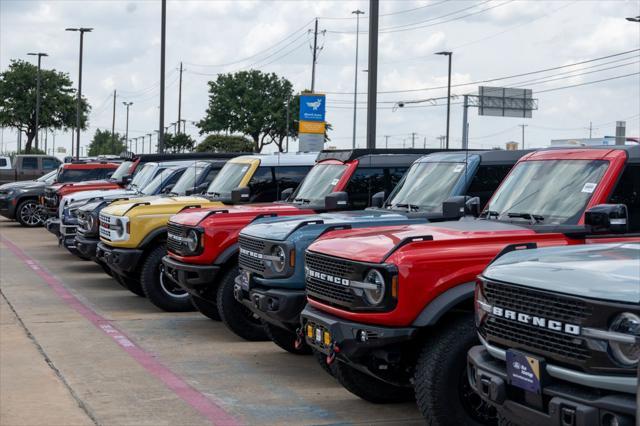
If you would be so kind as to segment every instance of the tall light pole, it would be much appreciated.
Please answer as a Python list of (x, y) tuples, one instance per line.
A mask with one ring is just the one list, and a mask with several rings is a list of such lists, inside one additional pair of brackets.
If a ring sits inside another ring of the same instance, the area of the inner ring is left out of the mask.
[(161, 47), (160, 70), (160, 103), (158, 137), (158, 153), (164, 153), (164, 124), (165, 80), (165, 61), (166, 39), (166, 0), (161, 0)]
[(521, 139), (522, 145), (522, 149), (525, 149), (525, 128), (529, 125), (523, 124), (521, 124), (518, 126), (522, 128), (522, 141)]
[(36, 53), (27, 53), (29, 55), (38, 57), (37, 72), (37, 87), (36, 100), (35, 123), (35, 146), (37, 150), (39, 143), (38, 133), (39, 127), (39, 119), (41, 96), (41, 58), (44, 56), (48, 56), (48, 54), (40, 52)]
[(94, 28), (84, 28), (82, 27), (78, 28), (66, 28), (66, 31), (80, 32), (79, 63), (78, 87), (77, 100), (76, 125), (76, 159), (78, 159), (80, 155), (80, 142), (81, 120), (81, 106), (82, 84), (82, 74), (83, 52), (83, 37), (85, 32), (91, 32)]
[(129, 141), (128, 135), (129, 117), (129, 107), (134, 103), (132, 102), (122, 102), (123, 106), (124, 104), (126, 108), (126, 118), (125, 137), (125, 141)]
[(448, 78), (447, 101), (447, 107), (446, 130), (446, 143), (445, 148), (449, 149), (450, 116), (451, 94), (451, 80), (452, 58), (452, 51), (442, 51), (435, 54), (440, 55), (448, 56)]
[(357, 111), (357, 101), (358, 79), (358, 65), (359, 43), (359, 18), (361, 14), (364, 14), (364, 12), (360, 10), (356, 10), (351, 13), (356, 15), (356, 42), (355, 61), (355, 65), (354, 92), (354, 100), (353, 123), (353, 133), (352, 148), (355, 149), (356, 147), (356, 133)]
[(368, 43), (369, 47), (368, 52), (368, 76), (367, 111), (367, 126), (366, 147), (369, 149), (375, 149), (376, 145), (376, 130), (377, 108), (377, 81), (378, 59), (378, 34), (379, 12), (379, 0), (370, 0), (369, 5), (369, 38)]

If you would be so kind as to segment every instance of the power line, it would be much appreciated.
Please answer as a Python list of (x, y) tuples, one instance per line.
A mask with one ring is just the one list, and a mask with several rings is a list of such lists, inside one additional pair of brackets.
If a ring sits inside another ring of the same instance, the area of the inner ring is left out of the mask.
[[(402, 10), (394, 12), (390, 12), (385, 14), (379, 14), (379, 17), (391, 16), (396, 15), (413, 12), (414, 11), (428, 8), (432, 7), (437, 6), (444, 3), (450, 2), (452, 0), (443, 0), (438, 2), (430, 4), (409, 9)], [(350, 20), (357, 19), (354, 17), (318, 17), (318, 19), (327, 20)], [(365, 16), (360, 19), (369, 19)]]

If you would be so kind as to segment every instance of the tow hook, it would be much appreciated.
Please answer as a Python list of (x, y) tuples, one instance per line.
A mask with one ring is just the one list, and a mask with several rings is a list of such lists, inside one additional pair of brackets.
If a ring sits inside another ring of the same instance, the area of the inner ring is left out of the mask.
[(328, 356), (327, 354), (326, 361), (327, 365), (331, 365), (335, 360), (336, 356), (340, 351), (340, 349), (337, 344), (336, 345), (335, 342), (330, 345), (329, 352)]
[(303, 343), (303, 339), (304, 337), (303, 332), (301, 327), (298, 327), (296, 330), (296, 338), (294, 342), (294, 346), (296, 350), (300, 349), (302, 347)]

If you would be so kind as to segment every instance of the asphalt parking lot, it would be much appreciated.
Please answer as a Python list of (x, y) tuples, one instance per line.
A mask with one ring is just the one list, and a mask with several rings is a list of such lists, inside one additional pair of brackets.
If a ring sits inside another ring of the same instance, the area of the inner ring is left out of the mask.
[(296, 356), (284, 352), (269, 342), (249, 343), (228, 332), (222, 323), (214, 322), (197, 313), (162, 313), (145, 300), (122, 288), (94, 263), (79, 260), (57, 245), (54, 237), (41, 228), (27, 229), (1, 219), (0, 231), (0, 425), (191, 425), (292, 424), (321, 425), (378, 424), (422, 424), (421, 417), (413, 404), (376, 405), (365, 402), (347, 392), (320, 368), (310, 356)]

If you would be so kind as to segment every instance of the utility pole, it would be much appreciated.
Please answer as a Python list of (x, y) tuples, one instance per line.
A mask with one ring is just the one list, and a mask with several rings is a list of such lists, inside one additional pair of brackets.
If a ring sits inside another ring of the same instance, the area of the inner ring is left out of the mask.
[(112, 139), (112, 151), (115, 151), (116, 144), (115, 133), (115, 125), (116, 105), (116, 91), (114, 88), (113, 97), (113, 103), (112, 124), (112, 133), (111, 131)]
[(525, 127), (527, 127), (527, 125), (523, 124), (518, 125), (522, 128), (522, 149), (525, 149)]
[(592, 123), (590, 120), (589, 133), (589, 137), (591, 140), (592, 136)]
[(181, 63), (180, 61), (179, 78), (179, 89), (178, 104), (178, 108), (177, 133), (181, 132), (180, 128), (181, 118), (181, 103), (182, 87), (183, 65), (182, 61)]
[(76, 159), (79, 159), (80, 147), (81, 118), (81, 113), (82, 79), (82, 74), (83, 52), (83, 38), (85, 32), (91, 32), (94, 28), (67, 28), (66, 31), (76, 31), (80, 33), (79, 65), (78, 86), (77, 100), (76, 123)]
[(285, 152), (288, 152), (289, 147), (290, 117), (290, 95), (287, 96), (286, 105), (286, 132), (285, 137), (286, 139), (285, 144), (286, 142), (286, 147)]
[(45, 135), (45, 148), (44, 150), (46, 156), (48, 153), (48, 129), (46, 128), (44, 129)]
[(53, 139), (52, 141), (53, 145), (52, 150), (52, 154), (55, 155), (55, 147), (56, 149), (55, 142), (55, 136), (56, 136), (55, 132), (52, 132), (52, 139)]
[(311, 88), (311, 92), (314, 93), (315, 85), (315, 74), (317, 58), (317, 47), (318, 25), (318, 20), (317, 18), (315, 19), (314, 34), (313, 50), (312, 59), (312, 71)]
[(448, 74), (447, 107), (446, 130), (446, 149), (449, 149), (449, 140), (450, 118), (451, 94), (451, 80), (452, 58), (452, 51), (442, 51), (435, 54), (440, 55), (448, 56)]
[(356, 147), (356, 133), (357, 111), (358, 71), (358, 65), (359, 43), (359, 19), (361, 14), (364, 14), (364, 12), (360, 10), (356, 10), (351, 13), (356, 15), (356, 41), (355, 62), (354, 95), (353, 125), (353, 133), (352, 148), (355, 149)]
[(38, 136), (39, 126), (39, 119), (41, 96), (41, 60), (42, 56), (49, 56), (45, 53), (39, 52), (37, 53), (28, 53), (29, 56), (38, 56), (37, 75), (36, 107), (35, 116), (35, 148), (38, 149), (39, 147), (39, 140)]
[[(152, 153), (152, 139), (153, 133), (150, 133), (146, 135), (149, 136), (149, 153)], [(144, 138), (143, 140), (143, 147), (144, 145)], [(144, 151), (144, 148), (143, 149)]]
[(125, 136), (125, 140), (128, 144), (129, 140), (128, 136), (129, 120), (129, 109), (133, 102), (121, 102), (125, 105), (126, 109), (126, 119)]
[(426, 147), (427, 139), (426, 135), (423, 139), (423, 149), (427, 148)]
[(438, 136), (437, 138), (439, 141), (439, 148), (444, 148), (445, 144), (446, 136), (442, 135), (443, 136)]
[(22, 145), (21, 147), (22, 132), (19, 128), (18, 130), (17, 141), (17, 153), (19, 154), (21, 153)]
[(160, 104), (158, 136), (158, 153), (164, 153), (164, 111), (165, 89), (165, 59), (166, 37), (166, 0), (161, 0), (161, 52), (160, 75)]
[(383, 136), (385, 137), (385, 148), (388, 148), (388, 141), (390, 136), (387, 135)]
[(463, 119), (462, 142), (462, 149), (468, 149), (468, 119), (467, 119), (469, 103), (468, 102), (468, 95), (464, 95), (463, 108)]
[(412, 132), (412, 148), (415, 148), (415, 139), (416, 133), (414, 132)]
[(368, 88), (367, 111), (367, 143), (366, 147), (369, 149), (375, 149), (376, 143), (377, 85), (378, 37), (379, 0), (370, 0), (369, 23), (369, 39), (368, 62)]

